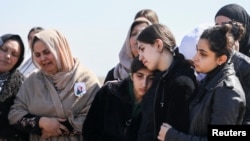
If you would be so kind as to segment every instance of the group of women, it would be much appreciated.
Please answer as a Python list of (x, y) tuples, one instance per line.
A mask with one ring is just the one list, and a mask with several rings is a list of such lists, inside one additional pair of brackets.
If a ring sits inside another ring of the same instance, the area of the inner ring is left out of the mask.
[[(31, 40), (30, 47), (32, 54), (32, 62), (38, 70), (34, 71), (24, 79), (24, 74), (20, 73), (18, 69), (24, 58), (24, 45), (19, 35), (9, 34), (1, 36), (0, 43), (0, 140), (15, 141), (22, 140), (41, 141), (45, 140), (54, 141), (68, 140), (73, 141), (98, 141), (102, 140), (117, 141), (190, 141), (207, 140), (207, 125), (240, 125), (249, 123), (247, 114), (250, 106), (247, 93), (249, 88), (244, 86), (245, 81), (241, 81), (236, 69), (234, 60), (237, 49), (247, 57), (249, 50), (249, 31), (247, 22), (239, 21), (234, 17), (230, 17), (220, 12), (216, 15), (216, 22), (222, 16), (221, 23), (207, 29), (201, 34), (196, 47), (196, 52), (191, 64), (179, 50), (174, 36), (169, 27), (159, 22), (156, 13), (148, 8), (138, 12), (130, 28), (125, 42), (119, 54), (120, 62), (108, 72), (105, 82), (102, 87), (96, 75), (72, 55), (69, 44), (65, 36), (53, 29), (44, 29), (36, 33)], [(195, 72), (207, 74), (200, 82), (196, 79)], [(221, 8), (225, 9), (239, 6), (234, 3)]]

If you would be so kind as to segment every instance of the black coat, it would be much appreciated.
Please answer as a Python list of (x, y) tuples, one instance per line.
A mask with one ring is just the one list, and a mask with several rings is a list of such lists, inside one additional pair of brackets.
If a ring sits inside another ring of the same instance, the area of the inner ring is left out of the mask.
[(187, 64), (182, 60), (176, 58), (168, 70), (168, 72), (162, 72), (156, 79), (153, 83), (152, 87), (144, 97), (142, 101), (142, 120), (141, 125), (138, 136), (138, 141), (152, 141), (156, 140), (162, 123), (166, 122), (170, 124), (183, 132), (187, 132), (189, 127), (189, 99), (194, 93), (196, 86), (196, 78), (194, 74), (194, 70)]
[(12, 126), (9, 124), (8, 115), (10, 108), (13, 105), (15, 97), (24, 79), (22, 74), (18, 71), (13, 71), (15, 72), (11, 73), (7, 80), (4, 84), (2, 88), (2, 90), (0, 94), (0, 139), (3, 138), (7, 139), (9, 141), (28, 141), (28, 135), (17, 130)]
[(83, 133), (84, 141), (136, 141), (137, 131), (139, 127), (141, 118), (141, 113), (137, 116), (133, 116), (133, 107), (134, 101), (130, 94), (132, 93), (128, 90), (132, 87), (129, 88), (130, 83), (132, 83), (130, 79), (126, 79), (119, 82), (118, 81), (114, 82), (109, 82), (102, 87), (98, 92), (94, 100), (83, 125)]

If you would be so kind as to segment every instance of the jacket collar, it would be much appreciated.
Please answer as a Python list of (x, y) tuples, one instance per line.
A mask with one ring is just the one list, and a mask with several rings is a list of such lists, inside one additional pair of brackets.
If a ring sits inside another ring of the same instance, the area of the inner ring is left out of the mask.
[(204, 85), (206, 90), (210, 90), (215, 88), (218, 84), (219, 83), (224, 80), (227, 81), (227, 79), (224, 79), (227, 77), (231, 75), (234, 75), (235, 73), (233, 66), (233, 64), (231, 63), (227, 63), (224, 65), (216, 68), (216, 69), (209, 73), (208, 74), (201, 82), (201, 85)]

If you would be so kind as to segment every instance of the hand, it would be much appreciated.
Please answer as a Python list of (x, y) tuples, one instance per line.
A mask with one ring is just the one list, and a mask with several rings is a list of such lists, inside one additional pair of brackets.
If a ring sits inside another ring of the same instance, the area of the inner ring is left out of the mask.
[(173, 127), (167, 123), (162, 123), (161, 128), (159, 132), (158, 137), (157, 137), (159, 141), (164, 141), (165, 139), (165, 135), (166, 137), (167, 131), (171, 128)]
[(59, 136), (63, 134), (65, 132), (69, 132), (67, 128), (62, 124), (59, 122), (63, 122), (67, 120), (65, 119), (55, 118), (41, 117), (41, 119), (39, 121), (39, 126), (42, 130), (42, 137), (46, 139), (47, 138), (51, 137), (52, 136)]

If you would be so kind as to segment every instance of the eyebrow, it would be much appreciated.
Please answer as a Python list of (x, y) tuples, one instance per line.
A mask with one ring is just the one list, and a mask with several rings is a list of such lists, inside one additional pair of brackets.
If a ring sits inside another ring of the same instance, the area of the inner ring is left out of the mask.
[(206, 52), (209, 52), (203, 49), (199, 49), (197, 45), (196, 46), (197, 51), (208, 53)]
[(140, 46), (138, 46), (139, 51), (140, 50), (142, 46), (141, 44)]
[(209, 52), (203, 49), (197, 49), (198, 51), (207, 53)]

